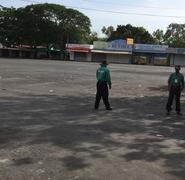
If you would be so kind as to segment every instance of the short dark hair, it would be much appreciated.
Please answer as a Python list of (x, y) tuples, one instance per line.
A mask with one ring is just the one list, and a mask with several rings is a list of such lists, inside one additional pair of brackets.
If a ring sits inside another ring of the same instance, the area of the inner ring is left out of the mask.
[(180, 70), (181, 68), (181, 66), (179, 65), (175, 65), (175, 69)]
[(105, 60), (103, 61), (102, 61), (101, 65), (108, 65), (107, 61)]

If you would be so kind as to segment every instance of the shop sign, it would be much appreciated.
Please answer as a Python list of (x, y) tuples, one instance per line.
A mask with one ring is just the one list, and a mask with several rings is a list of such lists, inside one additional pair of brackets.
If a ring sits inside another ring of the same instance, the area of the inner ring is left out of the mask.
[(135, 44), (134, 46), (135, 50), (139, 50), (150, 51), (166, 51), (166, 50), (168, 47), (168, 45), (159, 45), (145, 44)]
[(185, 48), (177, 48), (177, 54), (185, 54)]
[(116, 40), (108, 42), (98, 41), (94, 41), (93, 45), (94, 45), (93, 49), (102, 50), (110, 50), (117, 51), (115, 50), (120, 51), (132, 51), (132, 45), (127, 45), (127, 42), (125, 40), (119, 39), (117, 40)]
[(85, 44), (66, 44), (66, 48), (81, 48), (92, 49), (93, 47), (93, 45)]
[(172, 54), (185, 54), (185, 48), (168, 48), (167, 51), (167, 53)]
[(127, 45), (133, 45), (134, 43), (134, 39), (132, 38), (128, 38), (126, 39)]
[(66, 48), (68, 51), (81, 52), (90, 52), (90, 51), (93, 47), (93, 45), (83, 44), (66, 44)]
[(122, 50), (126, 48), (127, 48), (127, 44), (125, 40), (119, 39), (117, 40), (115, 40), (107, 43), (107, 49), (110, 50)]

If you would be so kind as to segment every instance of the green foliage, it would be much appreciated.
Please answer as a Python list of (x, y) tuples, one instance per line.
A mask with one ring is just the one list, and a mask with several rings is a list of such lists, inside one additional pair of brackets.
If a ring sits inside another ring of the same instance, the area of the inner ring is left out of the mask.
[(164, 44), (164, 34), (163, 30), (157, 29), (157, 30), (153, 32), (153, 35), (152, 33), (155, 43), (156, 44)]
[(93, 44), (93, 42), (98, 40), (99, 39), (98, 36), (97, 32), (91, 32), (91, 34), (90, 34), (88, 39), (87, 42), (89, 44)]
[(41, 45), (49, 47), (51, 44), (58, 48), (64, 48), (66, 43), (72, 42), (75, 43), (80, 43), (85, 41), (88, 39), (90, 32), (90, 28), (91, 24), (89, 18), (78, 11), (72, 9), (68, 9), (63, 6), (55, 4), (50, 4), (46, 3), (44, 4), (39, 4), (26, 6), (25, 8), (20, 8), (16, 9), (12, 8), (4, 8), (0, 10), (0, 21), (1, 19), (0, 26), (0, 39), (3, 44), (7, 46), (26, 44), (28, 45), (35, 46)]
[(173, 23), (169, 25), (165, 34), (164, 37), (165, 42), (171, 47), (184, 48), (185, 46), (185, 24), (181, 24)]
[(134, 43), (142, 43), (149, 44), (154, 43), (154, 40), (152, 36), (147, 30), (142, 27), (135, 27), (129, 24), (125, 25), (118, 25), (116, 31), (113, 31), (111, 34), (109, 39), (107, 40), (124, 39), (128, 38), (132, 38), (134, 39)]
[(108, 26), (107, 29), (104, 25), (101, 30), (103, 34), (104, 33), (107, 37), (108, 38), (110, 38), (111, 35), (114, 30), (114, 27), (112, 26)]
[(0, 42), (6, 45), (14, 43), (15, 37), (15, 31), (17, 30), (16, 23), (17, 20), (16, 15), (16, 9), (12, 8), (1, 8), (0, 11)]

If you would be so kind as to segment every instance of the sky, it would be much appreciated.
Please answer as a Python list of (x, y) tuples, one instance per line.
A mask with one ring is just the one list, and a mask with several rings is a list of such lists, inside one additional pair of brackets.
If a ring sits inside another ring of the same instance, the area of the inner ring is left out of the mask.
[(77, 10), (81, 12), (85, 15), (89, 17), (92, 26), (91, 31), (97, 32), (100, 37), (103, 36), (101, 30), (103, 26), (112, 26), (116, 29), (117, 25), (123, 25), (130, 24), (134, 26), (142, 26), (151, 33), (158, 29), (166, 30), (169, 24), (174, 23), (185, 23), (185, 0), (0, 0), (0, 5), (7, 7), (16, 7), (14, 8), (24, 7), (27, 5), (39, 3), (53, 3), (63, 5), (67, 8), (72, 8)]

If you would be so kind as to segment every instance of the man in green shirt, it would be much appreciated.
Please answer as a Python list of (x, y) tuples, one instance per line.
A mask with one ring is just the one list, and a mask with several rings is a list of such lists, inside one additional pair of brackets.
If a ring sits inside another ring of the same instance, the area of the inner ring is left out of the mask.
[(108, 110), (112, 110), (112, 108), (110, 106), (108, 98), (109, 92), (108, 87), (108, 85), (110, 90), (111, 88), (111, 83), (110, 72), (108, 68), (107, 67), (107, 61), (103, 61), (100, 65), (101, 66), (97, 69), (96, 73), (97, 83), (97, 90), (95, 104), (95, 109), (98, 109), (101, 98), (103, 98), (103, 101), (105, 105), (107, 111)]
[(169, 94), (168, 102), (166, 106), (167, 111), (167, 115), (169, 115), (171, 110), (172, 110), (171, 105), (172, 107), (174, 97), (175, 95), (176, 107), (176, 111), (178, 115), (181, 115), (180, 100), (181, 92), (184, 88), (184, 77), (180, 72), (181, 67), (179, 66), (175, 66), (175, 73), (172, 73), (169, 78), (168, 80)]

